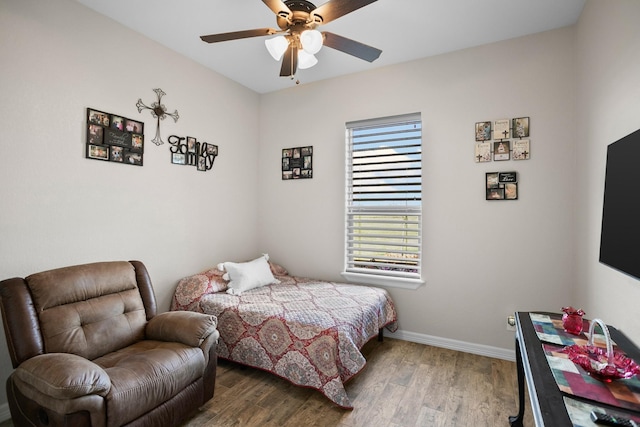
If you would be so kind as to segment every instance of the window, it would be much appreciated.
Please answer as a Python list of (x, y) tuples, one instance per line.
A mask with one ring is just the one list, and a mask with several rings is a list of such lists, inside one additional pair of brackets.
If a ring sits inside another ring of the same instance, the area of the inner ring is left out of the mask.
[(421, 135), (421, 116), (414, 114), (347, 123), (346, 182), (346, 224), (345, 267), (344, 277), (351, 281), (416, 289), (421, 283), (422, 212)]

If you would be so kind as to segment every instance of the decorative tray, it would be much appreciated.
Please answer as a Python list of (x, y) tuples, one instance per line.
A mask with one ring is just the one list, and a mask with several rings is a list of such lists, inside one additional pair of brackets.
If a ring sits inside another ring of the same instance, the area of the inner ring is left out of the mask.
[[(608, 382), (619, 379), (627, 379), (633, 377), (640, 372), (640, 367), (623, 353), (618, 351), (614, 351), (607, 326), (601, 319), (592, 319), (589, 331), (589, 340), (587, 345), (581, 345), (575, 344), (567, 346), (562, 350), (568, 355), (570, 360), (581, 367), (591, 376), (599, 381)], [(595, 324), (599, 324), (605, 337), (606, 349), (595, 346), (593, 342)]]

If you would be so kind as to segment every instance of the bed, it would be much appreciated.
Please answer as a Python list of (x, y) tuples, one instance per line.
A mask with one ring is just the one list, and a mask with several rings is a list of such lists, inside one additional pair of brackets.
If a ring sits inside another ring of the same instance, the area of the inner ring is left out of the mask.
[(393, 333), (397, 328), (397, 314), (392, 300), (386, 290), (373, 287), (323, 281), (289, 275), (282, 266), (269, 262), (268, 268), (274, 280), (268, 284), (237, 292), (229, 288), (229, 282), (222, 265), (179, 280), (170, 309), (201, 312), (217, 316), (220, 335), (218, 346), (218, 357), (273, 373), (296, 385), (316, 389), (341, 408), (352, 409), (343, 384), (364, 368), (366, 361), (360, 350), (371, 339), (381, 334), (384, 327)]

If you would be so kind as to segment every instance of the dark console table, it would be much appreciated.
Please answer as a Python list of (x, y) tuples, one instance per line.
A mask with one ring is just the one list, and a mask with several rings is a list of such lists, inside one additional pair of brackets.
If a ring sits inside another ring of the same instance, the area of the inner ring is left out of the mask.
[[(517, 330), (515, 342), (519, 396), (519, 411), (517, 415), (509, 417), (511, 427), (522, 427), (525, 405), (525, 380), (528, 387), (534, 421), (537, 427), (545, 426), (556, 427), (573, 426), (563, 399), (565, 395), (559, 388), (547, 361), (542, 344), (534, 328), (529, 312), (515, 312)], [(614, 327), (608, 326), (611, 337), (618, 347), (640, 364), (640, 350), (624, 335)], [(539, 314), (548, 315), (553, 318), (560, 319), (562, 315), (553, 313), (535, 312)], [(584, 399), (587, 403), (595, 403), (607, 409), (606, 405)], [(619, 407), (615, 410), (620, 412)]]

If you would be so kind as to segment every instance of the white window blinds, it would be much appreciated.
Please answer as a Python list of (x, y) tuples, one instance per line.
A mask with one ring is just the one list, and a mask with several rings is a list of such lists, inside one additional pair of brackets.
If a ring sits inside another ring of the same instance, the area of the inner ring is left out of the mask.
[(422, 217), (422, 165), (421, 116), (417, 113), (407, 115), (347, 123), (347, 164), (345, 272), (350, 273), (411, 279), (421, 279)]

